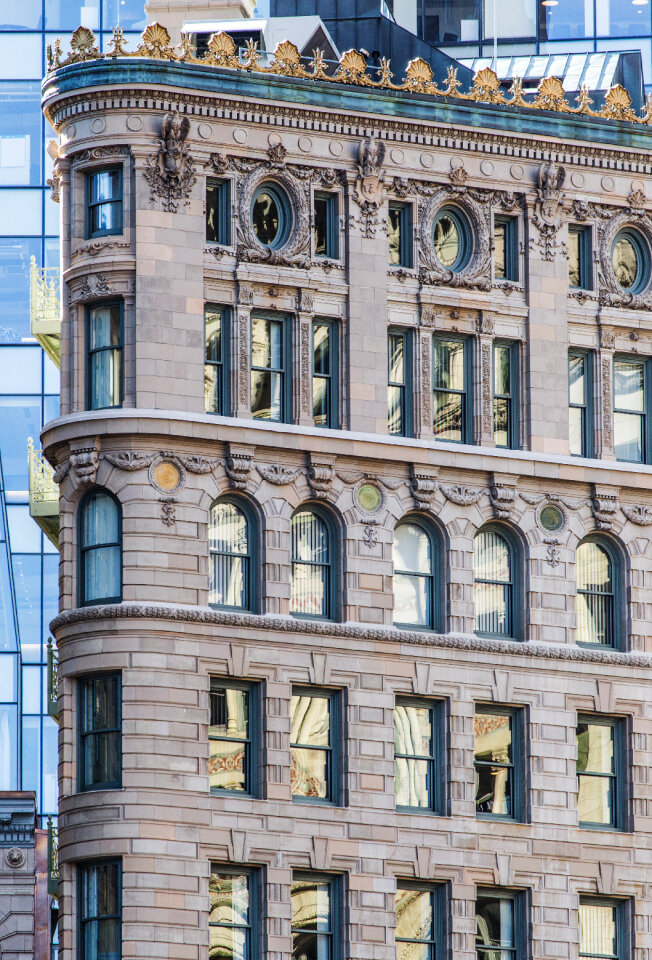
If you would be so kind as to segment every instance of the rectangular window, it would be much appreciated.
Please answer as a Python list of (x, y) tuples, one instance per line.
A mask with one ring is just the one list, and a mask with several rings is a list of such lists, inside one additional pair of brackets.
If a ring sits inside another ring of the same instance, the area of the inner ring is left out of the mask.
[(87, 205), (86, 224), (86, 234), (88, 238), (121, 233), (123, 228), (123, 220), (122, 167), (115, 167), (86, 174), (86, 201)]
[(230, 180), (208, 179), (206, 187), (206, 241), (227, 246), (231, 244), (231, 204), (230, 197), (231, 187)]
[(408, 882), (398, 882), (395, 897), (396, 927), (395, 932), (396, 954), (398, 960), (438, 960), (446, 954), (445, 944), (444, 887)]
[(591, 431), (592, 417), (592, 372), (590, 355), (586, 353), (573, 352), (569, 354), (569, 438), (571, 455), (576, 456), (588, 457), (592, 455), (592, 435)]
[(619, 960), (628, 954), (625, 945), (625, 927), (624, 920), (625, 902), (587, 896), (580, 897), (579, 914), (579, 933), (580, 937), (579, 956), (588, 960)]
[(388, 332), (388, 430), (391, 435), (404, 436), (409, 436), (411, 431), (411, 397), (408, 387), (408, 376), (411, 365), (411, 349), (410, 332), (406, 330), (400, 331), (396, 330)]
[(87, 308), (87, 340), (88, 346), (87, 369), (87, 408), (93, 410), (121, 406), (123, 397), (123, 328), (121, 303), (107, 303)]
[(261, 316), (253, 316), (251, 321), (252, 339), (251, 394), (251, 405), (252, 413), (255, 418), (279, 422), (284, 422), (289, 404), (286, 397), (286, 358), (287, 354), (286, 333), (286, 324), (284, 319)]
[(413, 264), (412, 249), (412, 208), (410, 204), (389, 202), (389, 265), (412, 268)]
[(219, 306), (207, 305), (205, 309), (205, 408), (206, 412), (220, 415), (226, 415), (228, 410), (228, 379), (227, 375), (228, 341), (228, 319), (229, 313), (227, 309)]
[(518, 220), (512, 216), (505, 218), (496, 218), (494, 222), (494, 279), (502, 279), (514, 282), (518, 282)]
[(292, 956), (293, 960), (337, 960), (338, 942), (334, 936), (333, 919), (337, 914), (335, 899), (337, 880), (315, 876), (309, 874), (293, 873), (291, 888), (291, 904)]
[(569, 226), (568, 241), (569, 287), (577, 289), (589, 290), (593, 288), (592, 278), (591, 231), (589, 227)]
[(338, 216), (338, 194), (323, 192), (316, 192), (313, 201), (313, 208), (314, 228), (313, 232), (314, 252), (315, 257), (337, 259), (339, 255)]
[(121, 687), (119, 675), (102, 675), (79, 681), (79, 787), (81, 791), (93, 789), (116, 788), (121, 786)]
[(337, 427), (337, 328), (334, 323), (322, 320), (318, 320), (313, 323), (313, 416), (315, 427)]
[(251, 688), (243, 685), (225, 683), (211, 678), (210, 697), (209, 746), (209, 772), (211, 792), (231, 791), (241, 793), (253, 793), (253, 774), (251, 732), (251, 717), (252, 695)]
[(514, 449), (518, 447), (517, 389), (518, 379), (518, 348), (516, 343), (507, 344), (495, 343), (493, 350), (494, 372), (493, 415), (494, 425), (494, 438), (496, 446)]
[(122, 953), (121, 944), (121, 862), (116, 860), (79, 865), (78, 870), (79, 892), (79, 960), (120, 960)]
[(523, 915), (524, 909), (523, 894), (515, 894), (505, 891), (487, 888), (478, 890), (476, 900), (476, 960), (521, 960), (524, 954), (523, 945), (525, 923)]
[(435, 337), (433, 341), (433, 430), (436, 439), (462, 443), (468, 442), (467, 377), (467, 354), (465, 341), (456, 339), (445, 340)]
[(580, 826), (593, 828), (597, 827), (620, 828), (622, 819), (619, 798), (618, 770), (622, 753), (620, 740), (623, 732), (621, 723), (610, 719), (586, 716), (578, 718), (577, 735), (578, 814)]
[(337, 701), (335, 694), (295, 689), (291, 701), (291, 779), (293, 799), (301, 801), (316, 801), (337, 802), (336, 775), (334, 751)]
[(439, 813), (443, 812), (445, 775), (443, 767), (443, 731), (442, 716), (443, 704), (433, 704), (405, 700), (397, 702), (394, 711), (395, 796), (397, 808), (434, 810)]
[(647, 458), (647, 404), (648, 384), (647, 361), (615, 357), (613, 363), (614, 417), (613, 431), (614, 439), (614, 451), (617, 459), (632, 462), (645, 462)]
[(476, 802), (476, 816), (483, 817), (514, 819), (522, 819), (521, 803), (523, 770), (520, 747), (522, 711), (483, 705), (476, 706), (474, 720), (474, 755)]
[(209, 884), (210, 905), (209, 910), (209, 958), (231, 958), (231, 960), (251, 960), (255, 955), (252, 942), (254, 938), (255, 930), (253, 919), (256, 892), (255, 887), (256, 874), (248, 871), (238, 871), (212, 863)]

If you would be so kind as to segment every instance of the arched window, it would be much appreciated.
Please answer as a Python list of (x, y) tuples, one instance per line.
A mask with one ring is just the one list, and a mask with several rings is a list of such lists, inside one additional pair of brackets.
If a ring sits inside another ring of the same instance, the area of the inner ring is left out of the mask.
[(434, 624), (434, 612), (435, 604), (433, 571), (434, 567), (434, 545), (432, 537), (420, 523), (410, 518), (398, 524), (395, 529), (393, 552), (394, 573), (393, 580), (394, 602), (394, 623), (403, 626), (411, 626), (432, 628)]
[(209, 603), (216, 606), (243, 609), (251, 609), (251, 533), (249, 520), (244, 510), (230, 499), (214, 503), (210, 511), (209, 527), (210, 574), (209, 579)]
[(491, 527), (479, 530), (474, 539), (474, 630), (478, 635), (514, 637), (516, 632), (514, 612), (514, 592), (515, 560), (514, 551), (508, 539), (501, 533)]
[(320, 618), (331, 618), (333, 605), (332, 598), (332, 578), (333, 554), (329, 524), (318, 512), (305, 507), (294, 514), (291, 525), (292, 557), (291, 592), (290, 611), (293, 615)]
[(86, 495), (80, 506), (79, 540), (80, 544), (80, 605), (87, 605), (99, 603), (118, 602), (122, 599), (122, 546), (121, 509), (117, 500), (107, 492), (100, 490), (95, 490)]
[(614, 564), (609, 551), (601, 544), (592, 539), (580, 543), (577, 549), (577, 565), (576, 569), (577, 587), (576, 605), (577, 617), (577, 642), (595, 645), (615, 646), (614, 595)]

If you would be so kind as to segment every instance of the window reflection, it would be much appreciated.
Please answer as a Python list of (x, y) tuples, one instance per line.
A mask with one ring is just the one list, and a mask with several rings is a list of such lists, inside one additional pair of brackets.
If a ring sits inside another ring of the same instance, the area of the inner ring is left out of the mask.
[(578, 722), (577, 731), (578, 814), (580, 823), (610, 826), (615, 825), (615, 730), (613, 723), (597, 723), (587, 720)]
[(513, 587), (512, 554), (507, 540), (495, 530), (481, 530), (476, 535), (474, 542), (474, 580), (475, 632), (483, 635), (496, 635), (511, 636), (513, 627), (512, 622), (512, 591)]
[(331, 882), (308, 878), (294, 877), (291, 885), (292, 935), (292, 960), (332, 960), (332, 931)]
[(577, 547), (577, 598), (576, 605), (578, 622), (577, 637), (579, 643), (614, 645), (614, 595), (612, 565), (609, 553), (599, 544), (594, 541), (586, 541)]
[(476, 709), (474, 720), (475, 748), (475, 777), (476, 811), (480, 814), (509, 817), (514, 815), (513, 804), (513, 719), (511, 714)]
[(413, 522), (402, 522), (395, 529), (393, 554), (394, 566), (393, 587), (394, 591), (394, 622), (398, 624), (421, 626), (433, 626), (433, 555), (431, 536), (418, 524)]
[(251, 957), (251, 908), (251, 875), (228, 872), (213, 864), (209, 881), (209, 932), (210, 936), (209, 959), (214, 960), (247, 960)]
[(514, 914), (514, 900), (505, 896), (492, 895), (488, 892), (478, 894), (476, 906), (476, 948), (477, 960), (513, 960), (516, 955), (516, 946)]
[(614, 958), (618, 956), (617, 934), (618, 930), (618, 905), (611, 903), (606, 903), (583, 897), (580, 901), (579, 914), (579, 927), (580, 935), (579, 956), (590, 960)]
[(277, 320), (267, 317), (253, 316), (252, 322), (251, 410), (254, 417), (272, 421), (281, 421), (284, 416), (284, 386), (285, 382), (284, 363), (284, 324), (282, 320)]
[(463, 442), (466, 438), (465, 420), (466, 416), (466, 403), (465, 346), (464, 341), (454, 340), (450, 341), (433, 338), (433, 429), (436, 439)]
[(227, 501), (215, 503), (211, 509), (209, 524), (210, 574), (209, 587), (209, 603), (213, 605), (233, 607), (246, 609), (249, 605), (250, 552), (248, 523), (244, 511), (234, 503)]
[(301, 510), (293, 516), (291, 525), (292, 553), (291, 593), (290, 612), (295, 615), (327, 618), (331, 615), (331, 559), (329, 529), (324, 519), (311, 510)]
[(249, 792), (251, 788), (250, 777), (249, 691), (245, 689), (235, 688), (212, 682), (210, 696), (209, 753), (209, 773), (211, 790), (225, 790), (241, 792)]
[(613, 363), (614, 383), (614, 449), (617, 459), (634, 462), (642, 462), (645, 457), (645, 411), (646, 395), (645, 373), (646, 369), (644, 361), (633, 361), (615, 358)]
[(327, 696), (307, 695), (293, 695), (291, 702), (291, 747), (292, 755), (290, 776), (293, 797), (303, 799), (309, 798), (327, 800), (332, 798), (331, 745), (331, 698)]
[(395, 895), (396, 927), (396, 952), (397, 960), (435, 960), (435, 895), (432, 890), (410, 887), (400, 884)]
[(397, 703), (394, 713), (395, 787), (396, 804), (400, 807), (419, 808), (427, 809), (433, 807), (434, 789), (434, 746), (433, 709), (429, 707)]
[(122, 583), (121, 513), (117, 501), (106, 493), (98, 491), (87, 496), (81, 506), (80, 543), (80, 600), (82, 605), (101, 602), (117, 602), (121, 599)]

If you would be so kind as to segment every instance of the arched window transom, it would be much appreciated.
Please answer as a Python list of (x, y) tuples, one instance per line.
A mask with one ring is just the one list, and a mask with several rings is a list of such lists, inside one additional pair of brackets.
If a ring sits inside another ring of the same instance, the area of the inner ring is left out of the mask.
[(590, 540), (579, 544), (577, 551), (577, 595), (576, 600), (577, 622), (577, 639), (579, 643), (614, 646), (615, 642), (614, 611), (614, 581), (612, 560), (607, 550), (598, 543)]
[(81, 503), (80, 542), (80, 599), (82, 606), (102, 602), (117, 602), (121, 601), (122, 587), (121, 513), (118, 502), (106, 492), (96, 491), (88, 495)]
[(408, 521), (398, 524), (395, 530), (393, 551), (394, 573), (393, 583), (394, 591), (394, 624), (424, 627), (432, 627), (434, 618), (433, 553), (432, 539), (420, 524)]
[(290, 612), (295, 615), (308, 617), (329, 618), (331, 614), (331, 549), (328, 525), (322, 517), (307, 508), (298, 512), (293, 516), (291, 528), (292, 550), (292, 567)]
[(222, 501), (213, 505), (210, 515), (209, 532), (210, 568), (209, 591), (209, 603), (216, 606), (249, 609), (250, 605), (250, 533), (248, 520), (244, 511), (231, 501)]
[(478, 531), (474, 541), (474, 631), (480, 635), (501, 636), (514, 636), (513, 587), (514, 568), (513, 552), (506, 538), (496, 531), (491, 529)]

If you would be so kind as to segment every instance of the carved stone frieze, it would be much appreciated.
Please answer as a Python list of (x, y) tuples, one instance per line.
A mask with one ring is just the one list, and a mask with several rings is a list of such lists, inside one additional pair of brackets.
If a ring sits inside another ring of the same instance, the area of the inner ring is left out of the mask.
[(488, 436), (492, 433), (493, 427), (492, 404), (493, 391), (492, 376), (492, 347), (491, 343), (483, 342), (481, 345), (481, 373), (482, 417), (482, 430), (483, 436)]
[(469, 506), (477, 503), (486, 491), (484, 488), (476, 489), (462, 485), (454, 485), (448, 486), (440, 485), (441, 490), (446, 499), (458, 506)]
[(602, 433), (603, 447), (610, 450), (613, 445), (612, 393), (612, 363), (610, 357), (603, 357), (601, 363), (602, 395)]
[(116, 452), (103, 452), (102, 457), (118, 469), (132, 472), (147, 468), (158, 458), (159, 453), (141, 453), (134, 451), (120, 451)]
[(106, 250), (121, 249), (130, 249), (130, 241), (105, 238), (101, 238), (80, 245), (73, 250), (71, 254), (71, 260), (84, 255), (88, 255), (94, 257)]
[(121, 155), (125, 152), (121, 146), (115, 145), (109, 145), (100, 147), (94, 147), (90, 149), (79, 151), (71, 156), (71, 162), (75, 165), (85, 163), (90, 161), (112, 159)]
[(302, 468), (290, 468), (279, 465), (266, 465), (256, 464), (257, 471), (264, 480), (276, 486), (287, 485), (293, 483), (299, 475), (303, 472)]
[(376, 234), (376, 228), (379, 222), (379, 210), (383, 200), (383, 180), (382, 171), (385, 155), (385, 143), (373, 136), (368, 136), (360, 143), (358, 156), (357, 173), (353, 193), (353, 197), (360, 210), (359, 224), (363, 238), (373, 238)]
[(195, 455), (187, 455), (162, 452), (161, 456), (166, 456), (178, 460), (187, 471), (192, 474), (203, 475), (211, 473), (215, 466), (221, 465), (224, 461), (219, 458), (212, 458)]
[(621, 504), (621, 511), (628, 520), (639, 526), (647, 526), (652, 525), (652, 508), (641, 505), (627, 505)]
[(158, 196), (162, 201), (163, 209), (167, 212), (176, 213), (182, 200), (188, 206), (191, 190), (196, 181), (194, 159), (189, 155), (187, 140), (190, 129), (190, 119), (178, 112), (165, 114), (162, 121), (159, 150), (147, 158), (147, 164), (143, 172), (146, 179), (150, 186), (150, 199), (153, 203)]
[(557, 235), (561, 225), (562, 206), (563, 198), (562, 188), (565, 180), (565, 168), (552, 160), (542, 164), (539, 170), (537, 196), (532, 221), (539, 233), (539, 239), (537, 243), (542, 252), (542, 259), (546, 261), (554, 261), (558, 246)]
[(84, 278), (84, 282), (77, 292), (76, 299), (89, 299), (101, 296), (110, 295), (113, 291), (108, 281), (102, 273), (88, 275)]
[(575, 511), (579, 509), (586, 501), (569, 498), (556, 494), (550, 493), (541, 493), (533, 494), (522, 491), (519, 491), (518, 495), (527, 504), (533, 506), (537, 506), (543, 502), (557, 503), (561, 503), (569, 509)]

